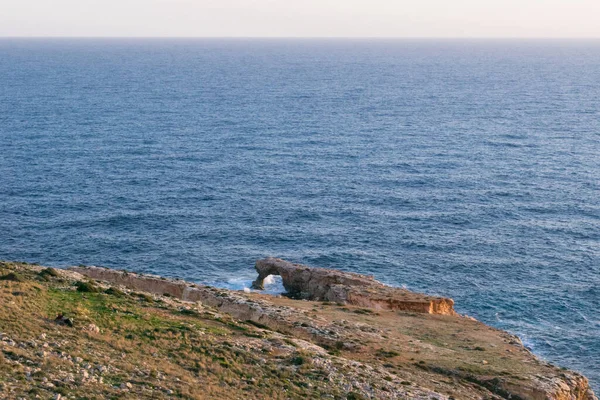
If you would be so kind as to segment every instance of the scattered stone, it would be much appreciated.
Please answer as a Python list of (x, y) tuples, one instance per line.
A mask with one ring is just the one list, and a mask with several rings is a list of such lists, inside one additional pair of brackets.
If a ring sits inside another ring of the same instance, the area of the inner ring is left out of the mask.
[(92, 323), (83, 328), (84, 331), (87, 331), (93, 333), (98, 333), (100, 332), (100, 328), (96, 325)]
[[(320, 390), (328, 385), (335, 385), (342, 393), (355, 393), (365, 398), (449, 399), (447, 395), (435, 393), (426, 386), (451, 385), (454, 398), (480, 398), (485, 390), (464, 380), (459, 369), (451, 378), (441, 378), (433, 363), (424, 363), (422, 359), (433, 360), (437, 357), (445, 361), (456, 359), (456, 365), (487, 364), (488, 360), (480, 360), (481, 353), (468, 352), (479, 344), (485, 345), (486, 356), (494, 368), (473, 369), (473, 379), (493, 380), (494, 387), (507, 392), (514, 398), (525, 398), (533, 391), (549, 398), (574, 398), (594, 400), (585, 380), (570, 373), (563, 378), (550, 369), (541, 369), (532, 361), (533, 355), (520, 353), (516, 356), (487, 344), (489, 339), (504, 343), (502, 337), (482, 324), (458, 317), (421, 315), (415, 312), (443, 314), (443, 309), (434, 304), (438, 297), (407, 293), (400, 289), (390, 288), (369, 277), (358, 278), (352, 274), (331, 274), (302, 266), (295, 266), (300, 284), (306, 283), (309, 290), (298, 291), (294, 294), (301, 299), (328, 295), (326, 308), (320, 303), (296, 303), (287, 299), (277, 301), (264, 295), (219, 289), (187, 282), (94, 267), (72, 270), (87, 277), (158, 296), (169, 292), (170, 298), (158, 307), (174, 313), (178, 319), (198, 318), (220, 323), (227, 332), (217, 339), (211, 330), (205, 329), (210, 345), (205, 351), (217, 351), (225, 342), (228, 350), (235, 349), (236, 354), (253, 353), (255, 363), (286, 375), (307, 368), (305, 376), (290, 378), (286, 384), (309, 388), (311, 383)], [(138, 370), (118, 370), (138, 358), (137, 352), (127, 350), (127, 357), (119, 358), (122, 347), (105, 356), (90, 354), (87, 358), (107, 363), (117, 376), (140, 376)], [(509, 374), (497, 375), (504, 368), (499, 354), (539, 375), (518, 374), (524, 378), (517, 381)], [(409, 345), (404, 338), (399, 339), (396, 329), (389, 328), (392, 317), (411, 326), (408, 336), (413, 336), (412, 328), (422, 336), (424, 341), (414, 340)], [(147, 374), (149, 390), (163, 390), (159, 385), (177, 382), (175, 374), (164, 375), (156, 370)], [(367, 351), (383, 347), (382, 357), (389, 366), (370, 359)], [(184, 323), (181, 337), (193, 337), (200, 329)], [(202, 312), (197, 314), (181, 312), (181, 307), (192, 310), (196, 301), (202, 301)], [(407, 364), (392, 362), (394, 350), (411, 362)], [(353, 345), (366, 357), (362, 362), (354, 362)], [(269, 344), (270, 354), (260, 351), (271, 338), (278, 338), (280, 342)], [(199, 378), (211, 367), (201, 364), (196, 366)], [(227, 369), (234, 361), (226, 357), (218, 362)], [(117, 326), (114, 330), (116, 336), (123, 336), (126, 331)], [(455, 339), (442, 333), (445, 328), (454, 331)], [(463, 343), (462, 332), (475, 334)], [(129, 386), (120, 384), (115, 389), (122, 388), (124, 398)], [(348, 304), (346, 312), (339, 309), (338, 302)], [(382, 311), (361, 312), (368, 307), (378, 308)], [(154, 347), (147, 347), (146, 357), (156, 351)], [(140, 385), (138, 396), (143, 399), (144, 385)], [(121, 302), (101, 295), (102, 301)], [(141, 304), (145, 312), (152, 313), (143, 302), (135, 302)], [(361, 281), (354, 287), (348, 282), (354, 279)], [(301, 347), (302, 339), (314, 347)], [(319, 375), (318, 380), (309, 378), (314, 371)], [(261, 377), (257, 375), (256, 385), (263, 385)], [(298, 352), (306, 362), (294, 359)], [(113, 390), (111, 378), (105, 390)], [(560, 390), (565, 396), (553, 396)], [(515, 344), (514, 353), (522, 350)], [(312, 277), (306, 282), (302, 274)], [(178, 340), (178, 333), (174, 332), (173, 340)], [(474, 333), (481, 330), (489, 336)], [(334, 398), (325, 393), (322, 398)], [(387, 325), (378, 325), (378, 319)], [(164, 355), (170, 351), (161, 348)], [(148, 337), (156, 334), (149, 330)], [(222, 382), (220, 388), (230, 384)], [(400, 384), (411, 381), (412, 385)], [(245, 380), (252, 383), (253, 377)], [(272, 364), (277, 359), (277, 367)]]

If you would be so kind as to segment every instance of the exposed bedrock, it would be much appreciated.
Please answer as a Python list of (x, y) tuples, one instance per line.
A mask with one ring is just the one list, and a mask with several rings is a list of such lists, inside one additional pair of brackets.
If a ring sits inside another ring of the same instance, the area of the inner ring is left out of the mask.
[(216, 308), (220, 311), (240, 320), (249, 320), (266, 326), (273, 330), (292, 335), (299, 338), (313, 341), (321, 345), (333, 345), (340, 340), (341, 336), (339, 329), (327, 325), (327, 329), (322, 329), (306, 311), (301, 311), (288, 307), (275, 307), (270, 303), (262, 300), (249, 298), (243, 293), (186, 282), (182, 280), (168, 279), (157, 276), (139, 274), (93, 266), (91, 267), (72, 267), (68, 269), (89, 278), (123, 286), (130, 289), (161, 295), (166, 295), (189, 302), (200, 302), (205, 305)]
[[(75, 267), (61, 273), (70, 273), (72, 279), (81, 280), (83, 276), (140, 291), (173, 297), (185, 301), (202, 303), (201, 309), (212, 312), (208, 307), (213, 307), (220, 317), (227, 315), (242, 321), (251, 321), (279, 333), (290, 335), (290, 340), (303, 348), (310, 342), (314, 344), (311, 351), (326, 354), (318, 346), (344, 352), (342, 361), (358, 366), (382, 362), (387, 366), (380, 369), (392, 385), (389, 398), (485, 399), (560, 400), (598, 400), (589, 386), (587, 379), (578, 373), (558, 368), (535, 358), (514, 336), (465, 317), (432, 315), (428, 314), (454, 314), (451, 300), (432, 297), (389, 287), (362, 275), (296, 265), (277, 259), (267, 259), (256, 262), (260, 277), (255, 283), (258, 287), (267, 275), (280, 274), (288, 291), (299, 297), (350, 303), (345, 307), (327, 305), (215, 288), (183, 281), (94, 267)], [(415, 396), (404, 396), (406, 381), (419, 382), (408, 387)], [(435, 390), (435, 396), (418, 397), (414, 394)], [(364, 305), (380, 308), (380, 312), (364, 312)], [(449, 390), (456, 394), (451, 397), (438, 393)], [(404, 313), (391, 310), (421, 311)]]
[(283, 284), (289, 296), (294, 298), (342, 303), (383, 310), (400, 310), (432, 314), (455, 315), (453, 300), (448, 298), (435, 297), (385, 285), (370, 276), (330, 269), (309, 267), (301, 264), (294, 264), (278, 258), (267, 258), (257, 261), (255, 266), (259, 276), (253, 283), (252, 287), (259, 290), (264, 288), (264, 279), (270, 275), (278, 275), (282, 277)]

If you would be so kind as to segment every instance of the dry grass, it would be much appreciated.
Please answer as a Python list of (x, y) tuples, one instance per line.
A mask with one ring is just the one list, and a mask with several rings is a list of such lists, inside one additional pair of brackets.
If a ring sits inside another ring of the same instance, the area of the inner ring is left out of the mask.
[[(497, 399), (511, 395), (498, 385), (531, 394), (538, 376), (547, 380), (562, 376), (566, 372), (539, 361), (510, 335), (466, 318), (385, 311), (374, 312), (363, 308), (248, 294), (250, 300), (266, 300), (275, 308), (284, 306), (307, 312), (314, 320), (297, 317), (291, 321), (301, 327), (314, 325), (324, 331), (336, 329), (343, 335), (325, 350), (295, 338), (272, 331), (262, 324), (238, 321), (215, 309), (162, 296), (153, 296), (67, 276), (62, 273), (24, 264), (0, 262), (0, 281), (0, 399), (34, 398), (49, 399), (58, 394), (68, 399), (208, 399), (297, 399), (398, 398), (431, 399), (452, 397), (458, 399)], [(72, 322), (72, 326), (55, 321), (58, 315)]]
[[(107, 398), (174, 398), (193, 399), (216, 398), (304, 398), (318, 395), (341, 398), (343, 391), (324, 380), (314, 380), (305, 374), (312, 369), (304, 364), (302, 373), (296, 363), (291, 361), (293, 349), (276, 349), (267, 339), (271, 334), (249, 324), (239, 323), (208, 309), (180, 309), (181, 305), (152, 300), (133, 294), (112, 295), (100, 292), (77, 291), (73, 283), (53, 276), (39, 276), (34, 273), (20, 270), (23, 282), (8, 280), (0, 282), (0, 303), (4, 305), (0, 314), (0, 332), (15, 345), (0, 343), (0, 398), (50, 398), (58, 393), (68, 398), (102, 399)], [(53, 320), (60, 314), (73, 319), (73, 327), (58, 324)], [(18, 265), (3, 263), (2, 270), (20, 269)], [(99, 332), (87, 331), (91, 323), (99, 328)], [(265, 351), (265, 342), (270, 343)]]

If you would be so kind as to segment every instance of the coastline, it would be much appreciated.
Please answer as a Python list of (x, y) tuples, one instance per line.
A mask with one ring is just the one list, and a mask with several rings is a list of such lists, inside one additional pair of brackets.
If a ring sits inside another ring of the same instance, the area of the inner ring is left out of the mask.
[[(260, 398), (261, 393), (274, 398), (298, 398), (317, 395), (327, 398), (401, 398), (474, 399), (484, 397), (496, 399), (597, 399), (584, 376), (537, 359), (515, 336), (449, 310), (413, 306), (436, 298), (389, 287), (363, 275), (313, 268), (277, 261), (257, 262), (259, 277), (270, 271), (281, 274), (287, 289), (293, 284), (300, 289), (293, 298), (221, 289), (177, 280), (94, 267), (76, 267), (58, 270), (18, 263), (0, 263), (1, 295), (7, 306), (3, 314), (0, 367), (3, 389), (15, 394), (33, 390), (68, 396), (84, 390), (103, 396), (118, 394), (124, 398), (171, 397), (174, 393), (183, 398), (232, 398), (244, 393), (245, 398)], [(98, 373), (97, 364), (114, 366), (116, 374)], [(215, 382), (212, 394), (198, 390), (202, 382)], [(266, 271), (261, 265), (281, 265), (282, 269)], [(134, 370), (143, 371), (145, 382), (135, 377)], [(96, 350), (86, 354), (82, 345)], [(278, 370), (286, 371), (285, 377), (273, 373)], [(252, 378), (243, 375), (252, 368)], [(189, 368), (199, 363), (205, 366)]]

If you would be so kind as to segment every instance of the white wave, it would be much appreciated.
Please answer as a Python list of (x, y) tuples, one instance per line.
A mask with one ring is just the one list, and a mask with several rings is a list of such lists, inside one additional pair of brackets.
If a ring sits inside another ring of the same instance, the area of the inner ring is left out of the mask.
[(242, 277), (231, 278), (225, 281), (219, 281), (207, 282), (208, 285), (233, 290), (240, 290), (247, 293), (254, 292), (276, 295), (287, 292), (283, 286), (281, 276), (268, 275), (264, 281), (264, 290), (261, 291), (250, 288), (254, 279)]
[(275, 276), (273, 275), (269, 275), (263, 280), (265, 287), (266, 285), (270, 285), (274, 283), (275, 283)]

